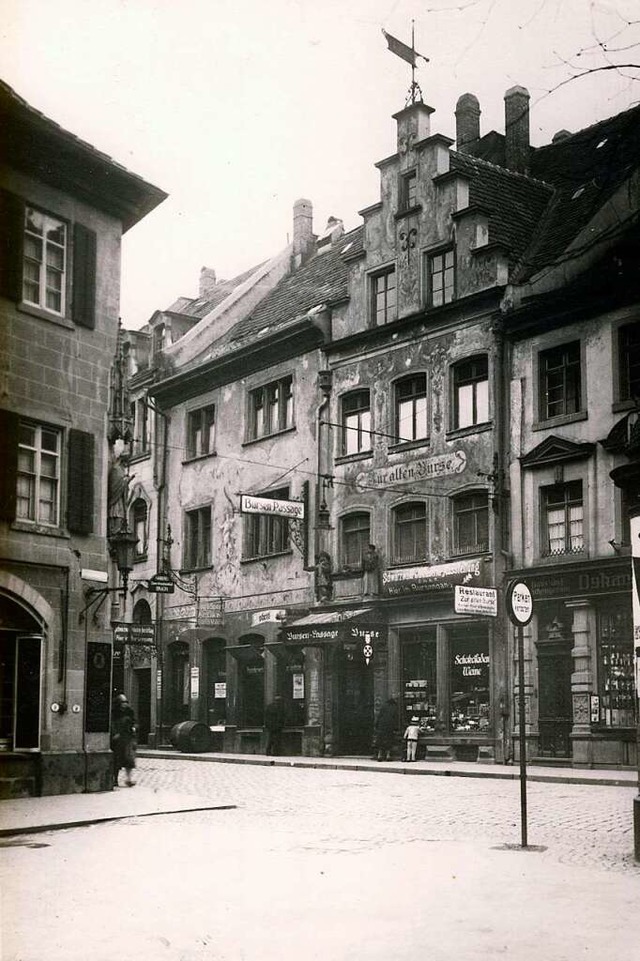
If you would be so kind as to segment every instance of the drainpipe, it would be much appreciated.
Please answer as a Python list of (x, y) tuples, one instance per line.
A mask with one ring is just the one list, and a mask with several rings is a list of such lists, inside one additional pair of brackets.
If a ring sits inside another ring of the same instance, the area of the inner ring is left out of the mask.
[[(168, 416), (147, 397), (146, 404), (162, 421), (159, 452), (157, 442), (159, 433), (156, 429), (155, 485), (157, 493), (156, 547), (156, 571), (165, 571), (164, 547), (165, 513), (166, 478), (168, 448)], [(156, 593), (156, 675), (155, 679), (156, 691), (156, 710), (155, 727), (156, 747), (159, 747), (162, 742), (164, 691), (165, 684), (163, 649), (163, 622), (165, 595)], [(157, 697), (158, 675), (161, 679), (160, 698)]]

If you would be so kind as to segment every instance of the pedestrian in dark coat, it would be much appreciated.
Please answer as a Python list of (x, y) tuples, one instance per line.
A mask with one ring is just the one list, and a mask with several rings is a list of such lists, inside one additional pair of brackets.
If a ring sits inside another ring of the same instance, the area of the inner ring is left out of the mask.
[(284, 705), (280, 696), (276, 696), (272, 702), (268, 704), (265, 710), (265, 727), (267, 732), (266, 755), (279, 755), (281, 750), (281, 744), (282, 734), (285, 724)]
[(390, 760), (394, 740), (394, 736), (397, 728), (397, 703), (395, 699), (391, 697), (387, 701), (380, 709), (375, 724), (375, 735), (378, 761)]
[(111, 747), (114, 759), (114, 786), (118, 786), (119, 773), (121, 769), (125, 769), (127, 786), (133, 786), (132, 772), (136, 765), (137, 731), (134, 712), (124, 694), (118, 694), (113, 702), (111, 726)]

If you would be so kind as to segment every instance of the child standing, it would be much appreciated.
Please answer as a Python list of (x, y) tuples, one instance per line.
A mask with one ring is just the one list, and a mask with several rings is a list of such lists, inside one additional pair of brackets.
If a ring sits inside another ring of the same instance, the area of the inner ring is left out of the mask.
[(416, 761), (416, 755), (419, 732), (419, 718), (413, 715), (404, 733), (403, 737), (406, 742), (406, 761)]

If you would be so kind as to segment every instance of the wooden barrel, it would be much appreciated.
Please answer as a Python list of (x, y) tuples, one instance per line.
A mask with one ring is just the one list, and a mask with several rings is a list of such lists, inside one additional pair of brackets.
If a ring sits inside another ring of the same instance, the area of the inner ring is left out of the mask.
[(206, 724), (196, 721), (190, 720), (181, 722), (173, 726), (170, 733), (170, 740), (172, 745), (182, 752), (191, 753), (195, 753), (207, 751), (211, 745), (211, 733)]

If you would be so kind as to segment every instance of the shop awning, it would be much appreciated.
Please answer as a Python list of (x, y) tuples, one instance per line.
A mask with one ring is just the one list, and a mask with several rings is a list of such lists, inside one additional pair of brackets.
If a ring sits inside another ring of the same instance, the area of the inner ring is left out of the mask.
[(322, 646), (333, 643), (342, 642), (349, 639), (356, 624), (361, 624), (369, 618), (373, 623), (374, 613), (370, 608), (333, 611), (315, 612), (284, 626), (282, 634), (286, 643), (307, 646)]
[(224, 649), (237, 660), (246, 663), (255, 663), (262, 660), (264, 655), (264, 649), (251, 644), (230, 646)]

